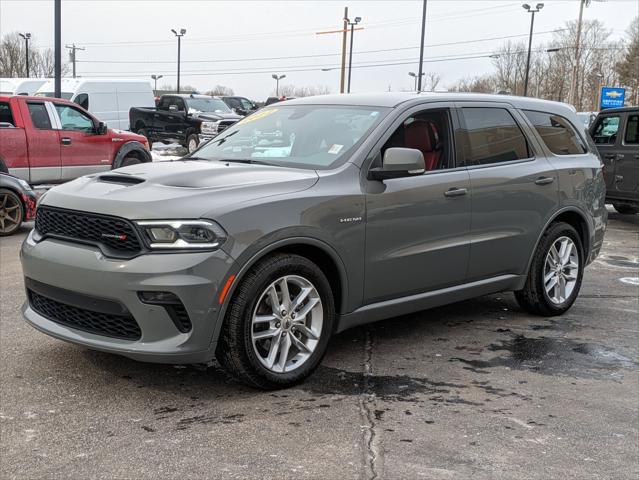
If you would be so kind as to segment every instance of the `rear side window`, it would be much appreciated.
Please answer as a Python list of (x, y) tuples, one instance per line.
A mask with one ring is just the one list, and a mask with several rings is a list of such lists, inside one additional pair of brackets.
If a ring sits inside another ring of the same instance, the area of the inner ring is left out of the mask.
[(556, 155), (569, 155), (582, 154), (587, 152), (585, 145), (574, 128), (567, 119), (558, 115), (550, 113), (536, 111), (524, 110), (523, 112), (533, 125), (550, 151)]
[(32, 122), (35, 128), (42, 129), (52, 129), (50, 118), (45, 106), (44, 103), (28, 103), (28, 108)]
[(605, 116), (598, 118), (592, 136), (596, 145), (615, 145), (620, 123), (620, 116)]
[(461, 109), (462, 118), (464, 123), (461, 140), (463, 144), (465, 164), (469, 166), (491, 164), (526, 159), (530, 157), (527, 141), (521, 130), (510, 113), (506, 109), (500, 108), (466, 107)]
[(626, 144), (630, 144), (635, 145), (639, 144), (639, 115), (635, 114), (636, 115), (629, 115), (628, 118), (627, 126), (624, 140)]
[(8, 102), (0, 102), (0, 123), (4, 123), (9, 124), (15, 126), (10, 106)]

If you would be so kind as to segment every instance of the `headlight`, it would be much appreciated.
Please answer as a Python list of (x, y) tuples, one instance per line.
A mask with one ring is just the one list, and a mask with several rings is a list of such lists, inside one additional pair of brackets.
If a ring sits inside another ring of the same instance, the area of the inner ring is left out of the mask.
[(49, 190), (47, 190), (38, 196), (36, 203), (36, 208), (38, 208), (41, 204), (44, 199), (44, 197), (48, 194)]
[(219, 122), (203, 122), (201, 125), (201, 133), (204, 134), (209, 134), (214, 135), (218, 133), (218, 130)]
[(144, 233), (146, 239), (151, 249), (212, 249), (217, 248), (223, 244), (226, 239), (226, 233), (217, 223), (207, 220), (154, 220), (152, 221), (138, 221), (136, 223)]

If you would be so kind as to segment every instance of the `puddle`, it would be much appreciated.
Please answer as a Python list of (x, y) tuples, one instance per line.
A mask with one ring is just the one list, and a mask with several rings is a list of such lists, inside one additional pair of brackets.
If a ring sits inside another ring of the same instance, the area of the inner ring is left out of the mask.
[(530, 338), (518, 334), (512, 339), (503, 341), (499, 344), (493, 344), (488, 347), (488, 351), (501, 352), (509, 352), (504, 356), (500, 355), (488, 360), (472, 360), (461, 358), (452, 358), (451, 361), (457, 361), (481, 370), (497, 367), (506, 367), (518, 370), (528, 370), (547, 375), (563, 375), (579, 377), (590, 377), (601, 375), (603, 370), (617, 370), (622, 368), (633, 369), (638, 367), (637, 363), (607, 347), (589, 343), (578, 343), (568, 339), (559, 339), (546, 337)]
[(639, 268), (639, 262), (635, 260), (632, 260), (628, 258), (623, 256), (619, 256), (609, 255), (610, 256), (605, 256), (602, 260), (606, 263), (613, 266), (629, 268)]

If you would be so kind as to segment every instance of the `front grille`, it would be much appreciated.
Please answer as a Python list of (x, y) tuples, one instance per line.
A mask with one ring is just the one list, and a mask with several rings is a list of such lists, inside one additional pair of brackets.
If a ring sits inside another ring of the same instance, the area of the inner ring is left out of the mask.
[(62, 325), (90, 333), (111, 337), (129, 340), (137, 340), (141, 338), (141, 329), (130, 313), (119, 315), (103, 313), (77, 307), (63, 303), (42, 295), (28, 288), (28, 295), (31, 308), (41, 315), (54, 322)]
[(141, 244), (133, 227), (128, 221), (120, 218), (42, 206), (37, 211), (35, 225), (36, 231), (43, 236), (51, 236), (63, 238), (68, 240), (94, 244), (104, 247), (105, 253), (115, 256), (133, 256), (141, 252)]
[(221, 121), (220, 121), (218, 125), (218, 133), (219, 133), (225, 130), (238, 121), (236, 120), (229, 120), (223, 121), (225, 120)]

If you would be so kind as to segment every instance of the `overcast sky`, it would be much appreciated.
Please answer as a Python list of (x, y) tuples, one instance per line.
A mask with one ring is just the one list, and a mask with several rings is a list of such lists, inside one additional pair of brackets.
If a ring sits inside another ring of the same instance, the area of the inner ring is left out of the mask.
[[(177, 42), (170, 29), (187, 29), (182, 42), (182, 84), (191, 84), (203, 91), (217, 84), (229, 86), (238, 94), (264, 101), (274, 88), (273, 73), (287, 74), (282, 82), (297, 85), (327, 85), (335, 92), (339, 91), (340, 33), (317, 35), (316, 32), (340, 29), (344, 6), (348, 6), (351, 18), (361, 16), (363, 30), (355, 32), (352, 81), (352, 91), (381, 91), (413, 88), (413, 80), (407, 73), (418, 69), (422, 1), (274, 1), (62, 0), (62, 43), (86, 47), (86, 51), (78, 52), (78, 76), (112, 76), (148, 78), (152, 73), (165, 75), (159, 84), (176, 82)], [(440, 73), (444, 87), (460, 78), (493, 71), (488, 54), (504, 41), (490, 38), (521, 35), (513, 40), (527, 39), (530, 17), (521, 7), (522, 1), (483, 1), (429, 0), (427, 12), (425, 70)], [(39, 46), (53, 47), (53, 1), (25, 0), (0, 0), (0, 34), (16, 31), (30, 32)], [(584, 14), (585, 19), (600, 19), (613, 33), (613, 40), (622, 37), (632, 18), (639, 14), (639, 0), (609, 0), (605, 2), (593, 1)], [(550, 0), (535, 18), (535, 44), (549, 42), (552, 30), (562, 27), (565, 21), (578, 18), (579, 0)], [(370, 64), (401, 63), (401, 65), (365, 67)], [(450, 59), (461, 56), (481, 58)]]

